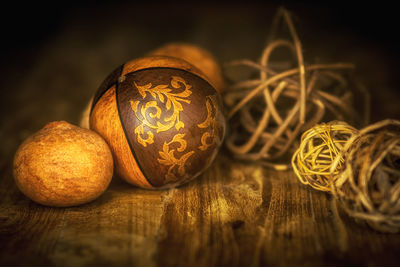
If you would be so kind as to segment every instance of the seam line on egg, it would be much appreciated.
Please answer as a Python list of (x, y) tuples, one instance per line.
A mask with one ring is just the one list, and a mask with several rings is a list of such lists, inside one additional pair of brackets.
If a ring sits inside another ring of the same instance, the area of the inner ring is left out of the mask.
[[(115, 100), (117, 105), (118, 115), (127, 141), (131, 152), (133, 157), (137, 164), (137, 165), (142, 173), (147, 182), (154, 188), (155, 187), (153, 183), (149, 180), (144, 171), (137, 157), (129, 138), (128, 137), (127, 132), (124, 121), (123, 120), (121, 116), (120, 106), (119, 103), (118, 99), (119, 87), (119, 82), (116, 82), (116, 87)], [(132, 73), (128, 73), (124, 75), (126, 76)]]
[[(95, 106), (105, 93), (113, 87), (114, 85), (117, 86), (118, 82), (118, 80), (120, 77), (123, 71), (124, 65), (126, 64), (123, 64), (117, 68), (111, 73), (109, 75), (114, 74), (116, 77), (115, 79), (104, 86), (104, 88), (102, 88), (103, 83), (104, 81), (101, 83), (94, 96), (93, 97), (93, 102), (91, 106), (90, 113), (89, 117), (90, 116)], [(118, 72), (118, 74), (116, 76), (114, 73), (114, 72)], [(106, 80), (107, 78), (110, 76), (107, 76)], [(100, 93), (98, 92), (101, 91)]]
[[(131, 72), (125, 74), (125, 76), (129, 75), (130, 74), (139, 72), (147, 70), (162, 69), (166, 69), (175, 70), (184, 71), (190, 73), (190, 74), (195, 76), (199, 78), (208, 84), (213, 90), (219, 94), (212, 84), (211, 84), (204, 78), (200, 76), (195, 73), (194, 73), (189, 70), (181, 68), (171, 67), (149, 67), (147, 68), (141, 69)], [(206, 76), (204, 73), (203, 75), (206, 77)]]

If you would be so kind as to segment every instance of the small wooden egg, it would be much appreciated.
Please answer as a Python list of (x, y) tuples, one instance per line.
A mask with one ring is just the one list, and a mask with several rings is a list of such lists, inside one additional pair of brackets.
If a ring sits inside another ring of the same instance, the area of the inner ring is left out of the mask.
[(224, 137), (225, 129), (225, 121), (222, 111), (222, 103), (218, 92), (207, 81), (207, 77), (194, 66), (183, 60), (175, 58), (162, 56), (150, 56), (129, 61), (119, 67), (110, 74), (101, 85), (94, 97), (90, 117), (90, 128), (99, 133), (109, 144), (113, 153), (117, 172), (126, 181), (137, 186), (150, 189), (171, 187), (179, 185), (199, 175), (210, 165), (217, 153)]
[(95, 132), (72, 125), (64, 121), (49, 123), (42, 129), (28, 138), (21, 144), (16, 153), (14, 159), (14, 179), (19, 189), (28, 197), (34, 201), (47, 206), (63, 207), (79, 205), (92, 201), (101, 195), (107, 188), (111, 180), (113, 173), (113, 160), (111, 152), (106, 142)]
[(203, 72), (210, 82), (218, 92), (222, 94), (224, 90), (225, 86), (224, 81), (222, 75), (222, 71), (219, 64), (214, 56), (207, 50), (196, 45), (187, 43), (173, 42), (174, 43), (169, 43), (149, 53), (148, 55), (153, 56), (167, 56), (174, 57), (185, 60), (193, 65)]

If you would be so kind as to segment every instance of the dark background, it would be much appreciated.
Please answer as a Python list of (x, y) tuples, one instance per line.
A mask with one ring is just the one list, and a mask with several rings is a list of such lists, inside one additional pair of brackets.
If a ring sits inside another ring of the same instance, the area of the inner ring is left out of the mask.
[[(267, 34), (271, 17), (279, 6), (284, 6), (293, 12), (298, 19), (299, 34), (303, 42), (319, 40), (319, 36), (325, 39), (327, 35), (341, 33), (341, 41), (349, 35), (358, 40), (358, 45), (366, 47), (376, 47), (388, 57), (388, 64), (396, 66), (399, 56), (397, 38), (398, 26), (396, 9), (387, 1), (383, 1), (367, 3), (352, 3), (353, 1), (223, 1), (126, 1), (121, 0), (113, 1), (102, 0), (98, 1), (59, 1), (50, 3), (33, 1), (29, 2), (15, 2), (2, 4), (2, 13), (0, 17), (2, 38), (1, 58), (3, 63), (2, 70), (18, 66), (19, 72), (24, 71), (30, 65), (22, 66), (21, 62), (29, 63), (40, 48), (51, 42), (54, 37), (62, 35), (72, 25), (79, 23), (81, 31), (89, 37), (100, 36), (103, 24), (110, 26), (124, 20), (127, 24), (132, 23), (131, 27), (141, 27), (144, 33), (152, 34), (157, 47), (156, 41), (168, 41), (173, 38), (184, 41), (189, 39), (190, 33), (197, 24), (196, 19), (207, 19), (209, 14), (214, 20), (209, 30), (209, 36), (218, 31), (230, 31), (234, 34), (234, 29), (226, 29), (229, 19), (233, 20), (232, 27), (237, 23), (252, 27), (254, 32), (259, 31)], [(329, 43), (325, 48), (330, 49), (334, 48), (335, 44)], [(220, 43), (225, 40), (211, 40), (216, 43)], [(225, 60), (226, 55), (216, 55)], [(215, 19), (217, 13), (220, 17), (219, 21)], [(238, 46), (232, 43), (223, 45)], [(236, 53), (239, 58), (245, 55)], [(132, 50), (141, 49), (133, 46)], [(343, 51), (344, 56), (350, 51)], [(6, 71), (7, 75), (16, 76), (11, 74)], [(107, 35), (100, 38), (107, 39)]]
[[(52, 3), (46, 3), (34, 1), (3, 3), (1, 21), (4, 48), (2, 52), (8, 56), (17, 53), (29, 53), (37, 46), (59, 32), (61, 28), (82, 13), (90, 20), (100, 19), (96, 11), (103, 9), (114, 11), (110, 16), (114, 18), (118, 17), (118, 11), (114, 8), (123, 10), (129, 8), (140, 10), (139, 14), (132, 15), (132, 21), (137, 17), (152, 16), (151, 21), (161, 22), (159, 18), (155, 17), (164, 14), (165, 16), (174, 15), (174, 17), (169, 17), (169, 21), (179, 20), (183, 13), (214, 12), (221, 12), (222, 17), (228, 13), (234, 13), (238, 15), (242, 12), (264, 13), (266, 16), (271, 14), (270, 9), (282, 6), (302, 14), (306, 13), (307, 17), (302, 19), (312, 20), (322, 26), (327, 26), (339, 30), (350, 31), (361, 38), (384, 46), (394, 53), (396, 49), (397, 9), (387, 1), (383, 1), (367, 3), (352, 3), (352, 1), (227, 1), (135, 1), (119, 0), (113, 1), (101, 0), (97, 1), (91, 0), (83, 1), (59, 1)], [(159, 27), (167, 27), (165, 21)]]
[[(73, 123), (78, 123), (82, 111), (90, 98), (106, 75), (121, 63), (144, 54), (168, 42), (175, 41), (191, 42), (210, 50), (221, 63), (231, 60), (245, 58), (257, 60), (266, 44), (266, 40), (273, 17), (280, 5), (290, 10), (302, 44), (304, 56), (308, 63), (320, 62), (324, 63), (351, 62), (356, 64), (358, 76), (370, 91), (372, 98), (371, 122), (389, 118), (400, 119), (398, 100), (400, 96), (398, 88), (400, 81), (397, 71), (399, 59), (397, 36), (398, 30), (396, 9), (385, 2), (370, 4), (358, 4), (345, 1), (325, 1), (319, 4), (308, 1), (203, 1), (199, 2), (177, 1), (168, 2), (156, 1), (147, 2), (129, 1), (58, 1), (49, 3), (30, 2), (26, 3), (17, 2), (2, 4), (1, 27), (2, 36), (0, 94), (1, 129), (0, 134), (3, 140), (11, 142), (10, 151), (30, 133), (38, 130), (46, 123), (53, 120), (67, 120)], [(23, 133), (16, 134), (23, 128)]]

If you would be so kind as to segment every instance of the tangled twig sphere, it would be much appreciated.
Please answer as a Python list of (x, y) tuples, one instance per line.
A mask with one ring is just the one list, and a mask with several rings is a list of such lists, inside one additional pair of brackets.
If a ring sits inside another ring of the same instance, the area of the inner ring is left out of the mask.
[[(306, 65), (303, 58), (301, 43), (289, 14), (285, 9), (280, 9), (277, 14), (272, 29), (276, 29), (279, 22), (282, 18), (289, 31), (290, 39), (272, 39), (264, 50), (259, 63), (248, 60), (241, 60), (232, 62), (226, 66), (232, 67), (243, 66), (259, 72), (259, 78), (235, 82), (224, 95), (225, 106), (230, 110), (228, 115), (230, 130), (226, 138), (226, 146), (237, 158), (254, 161), (259, 160), (265, 164), (276, 169), (287, 169), (290, 165), (290, 157), (299, 145), (297, 140), (301, 132), (322, 121), (341, 120), (354, 124), (354, 121), (365, 123), (368, 116), (368, 96), (364, 89), (347, 78), (348, 71), (355, 67), (351, 64), (342, 63)], [(271, 60), (276, 51), (288, 48), (288, 56), (294, 55), (294, 60)], [(365, 102), (358, 106), (358, 110), (364, 109), (361, 117), (354, 107), (354, 88), (357, 92), (357, 99), (365, 99)]]
[[(292, 160), (292, 166), (294, 171), (301, 182), (309, 185), (315, 189), (323, 191), (330, 191), (332, 178), (337, 175), (344, 162), (344, 160), (340, 153), (345, 143), (350, 137), (358, 132), (356, 129), (344, 122), (338, 121), (333, 121), (326, 124), (324, 123), (316, 125), (307, 131), (303, 133), (299, 147), (293, 155)], [(332, 164), (337, 157), (339, 157), (337, 166), (332, 172), (331, 168)]]
[[(332, 184), (332, 192), (336, 198), (342, 205), (347, 213), (351, 216), (362, 221), (366, 221), (371, 227), (379, 231), (395, 233), (400, 231), (400, 121), (392, 120), (385, 120), (369, 126), (363, 129), (356, 135), (349, 139), (344, 148), (343, 152), (346, 159), (346, 162), (344, 167)], [(335, 161), (331, 168), (333, 168), (340, 163)]]

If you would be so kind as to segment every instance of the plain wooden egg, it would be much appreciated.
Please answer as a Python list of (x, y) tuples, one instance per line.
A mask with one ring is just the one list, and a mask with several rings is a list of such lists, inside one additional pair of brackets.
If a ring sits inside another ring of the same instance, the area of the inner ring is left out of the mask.
[(188, 181), (202, 173), (213, 161), (221, 145), (225, 131), (225, 121), (222, 111), (222, 103), (219, 94), (209, 82), (206, 76), (194, 66), (183, 60), (177, 58), (161, 56), (150, 56), (129, 61), (119, 67), (110, 74), (101, 85), (94, 97), (90, 117), (90, 128), (99, 133), (108, 143), (113, 153), (117, 172), (123, 179), (132, 184), (145, 188), (162, 188), (176, 186)]
[(14, 159), (14, 179), (21, 192), (35, 202), (48, 206), (63, 207), (79, 205), (92, 201), (101, 195), (107, 188), (111, 180), (113, 173), (113, 160), (111, 152), (106, 142), (95, 132), (75, 126), (64, 121), (56, 121), (48, 124), (43, 128), (28, 138), (21, 144), (16, 153)]
[(155, 50), (149, 53), (150, 56), (167, 56), (174, 57), (185, 60), (190, 63), (196, 67), (205, 74), (209, 81), (220, 94), (222, 94), (224, 90), (225, 86), (220, 65), (214, 56), (207, 50), (197, 45), (186, 43), (176, 42), (166, 44)]

